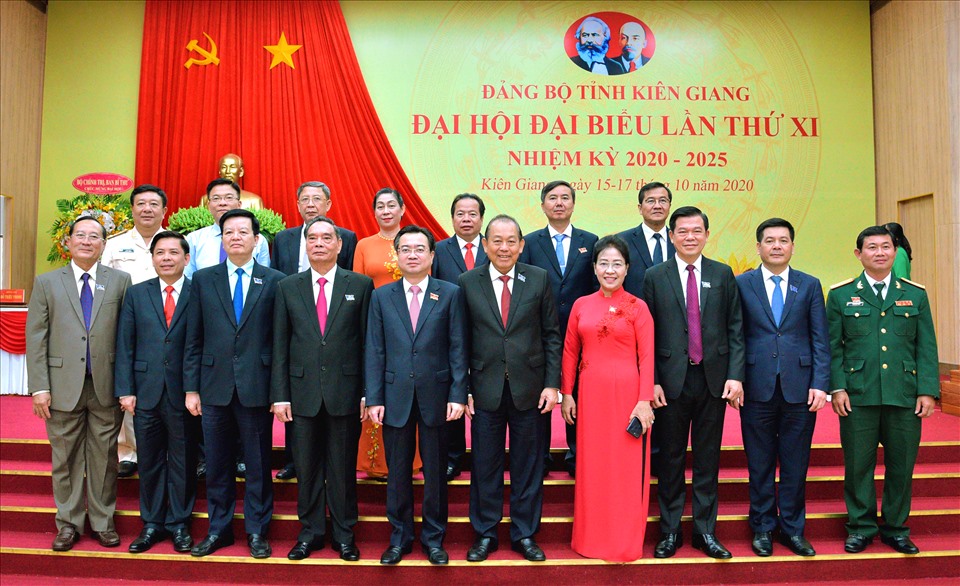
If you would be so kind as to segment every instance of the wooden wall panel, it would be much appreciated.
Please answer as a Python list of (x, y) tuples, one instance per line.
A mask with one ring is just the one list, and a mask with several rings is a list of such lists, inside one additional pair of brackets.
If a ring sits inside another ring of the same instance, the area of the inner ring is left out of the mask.
[(960, 365), (960, 279), (957, 268), (960, 251), (960, 3), (943, 1), (918, 1), (894, 0), (876, 8), (871, 17), (873, 63), (877, 200), (877, 222), (884, 223), (898, 218), (899, 202), (931, 193), (934, 209), (932, 224), (928, 228), (934, 235), (933, 258), (920, 261), (936, 267), (933, 281), (924, 283), (937, 300), (936, 322), (941, 363)]
[(24, 0), (0, 1), (0, 155), (0, 192), (14, 198), (13, 211), (13, 230), (8, 235), (11, 248), (11, 287), (26, 289), (29, 295), (35, 270), (37, 219), (37, 206), (39, 187), (41, 119), (45, 47), (46, 41), (46, 15)]

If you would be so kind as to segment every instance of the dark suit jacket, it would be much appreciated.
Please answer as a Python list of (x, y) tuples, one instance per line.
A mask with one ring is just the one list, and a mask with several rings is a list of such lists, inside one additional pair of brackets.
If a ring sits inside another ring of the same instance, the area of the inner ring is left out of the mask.
[(285, 276), (280, 272), (255, 263), (240, 322), (236, 322), (225, 262), (194, 272), (191, 289), (193, 300), (189, 305), (184, 362), (184, 392), (200, 391), (202, 404), (225, 406), (230, 404), (235, 388), (240, 403), (246, 407), (267, 407), (269, 403), (269, 390), (275, 296), (277, 283)]
[[(608, 57), (604, 57), (603, 61), (606, 66), (608, 71), (608, 75), (619, 75), (625, 73), (623, 67), (617, 62)], [(587, 71), (591, 71), (591, 66), (586, 63), (579, 55), (571, 57), (571, 61), (579, 67)]]
[[(623, 54), (613, 57), (613, 60), (621, 69), (620, 73), (629, 73), (629, 60), (627, 60)], [(638, 68), (644, 66), (648, 62), (650, 58), (642, 54), (641, 54), (639, 58), (641, 62), (638, 66)]]
[[(299, 272), (299, 251), (301, 234), (304, 226), (299, 226), (283, 230), (275, 236), (271, 256), (271, 267), (287, 275), (292, 275)], [(345, 228), (337, 226), (342, 242), (342, 247), (337, 259), (337, 265), (348, 270), (352, 269), (354, 254), (357, 242), (357, 237), (355, 233)]]
[(790, 403), (806, 403), (810, 387), (828, 391), (830, 374), (829, 334), (821, 285), (818, 279), (791, 268), (780, 326), (775, 324), (771, 306), (768, 300), (761, 270), (757, 268), (736, 277), (740, 293), (743, 316), (743, 326), (746, 348), (745, 355), (746, 365), (744, 385), (746, 401), (770, 401), (775, 389), (779, 361), (781, 388), (785, 400)]
[[(720, 397), (726, 380), (744, 381), (744, 364), (745, 358), (740, 295), (732, 270), (724, 264), (703, 257), (701, 268), (701, 287), (699, 293), (703, 350), (703, 366), (708, 389), (713, 396)], [(688, 335), (685, 297), (678, 272), (678, 258), (672, 258), (650, 269), (644, 279), (644, 298), (654, 320), (656, 360), (655, 383), (661, 385), (668, 399), (677, 399), (681, 393), (688, 366)]]
[(373, 283), (369, 277), (338, 267), (334, 281), (325, 334), (321, 336), (313, 293), (312, 273), (308, 270), (285, 278), (279, 283), (274, 315), (273, 360), (270, 399), (272, 403), (289, 401), (294, 416), (316, 417), (323, 405), (332, 416), (358, 415), (363, 394), (363, 349), (367, 318)]
[(433, 427), (445, 424), (447, 403), (466, 404), (467, 382), (466, 316), (461, 290), (457, 286), (431, 277), (426, 290), (421, 293), (421, 306), (416, 333), (413, 329), (402, 281), (397, 281), (374, 290), (370, 304), (365, 351), (366, 406), (385, 406), (384, 424), (400, 428), (408, 423), (415, 396), (424, 424)]
[[(630, 255), (630, 265), (622, 287), (629, 293), (642, 298), (643, 294), (643, 281), (646, 270), (654, 266), (642, 227), (639, 225), (633, 228), (616, 234), (627, 243)], [(673, 258), (675, 254), (675, 248), (668, 236), (663, 244), (664, 252), (664, 261)]]
[(117, 332), (116, 360), (114, 393), (117, 398), (131, 394), (137, 397), (137, 408), (152, 409), (157, 407), (166, 390), (167, 400), (173, 408), (181, 411), (185, 410), (183, 383), (183, 362), (191, 284), (191, 279), (185, 279), (168, 330), (163, 308), (164, 301), (159, 278), (155, 277), (131, 287), (127, 290)]
[(488, 264), (462, 274), (458, 281), (466, 300), (470, 341), (470, 385), (476, 407), (490, 412), (500, 406), (506, 372), (510, 377), (510, 389), (514, 403), (519, 410), (526, 410), (536, 407), (543, 388), (560, 388), (561, 336), (554, 302), (545, 270), (517, 262), (507, 325), (504, 329), (490, 274), (492, 267)]
[(128, 274), (98, 263), (96, 267), (95, 286), (90, 329), (88, 333), (85, 325), (75, 276), (71, 264), (36, 277), (30, 301), (26, 328), (28, 381), (28, 389), (31, 394), (40, 390), (49, 390), (51, 394), (51, 408), (60, 411), (73, 411), (80, 399), (86, 372), (86, 345), (83, 340), (89, 338), (92, 377), (98, 402), (104, 407), (116, 406), (117, 402), (113, 395), (116, 329), (124, 295), (131, 281)]
[[(436, 248), (432, 267), (431, 276), (455, 284), (461, 274), (467, 271), (457, 238), (453, 236), (436, 243)], [(475, 269), (487, 263), (488, 259), (481, 245), (474, 250)]]
[(520, 258), (520, 262), (541, 268), (546, 271), (557, 308), (561, 335), (565, 335), (567, 324), (574, 302), (581, 297), (596, 292), (599, 286), (592, 264), (593, 249), (598, 240), (597, 235), (573, 227), (565, 272), (561, 275), (556, 253), (556, 242), (551, 237), (546, 227), (528, 234), (525, 238), (525, 246)]

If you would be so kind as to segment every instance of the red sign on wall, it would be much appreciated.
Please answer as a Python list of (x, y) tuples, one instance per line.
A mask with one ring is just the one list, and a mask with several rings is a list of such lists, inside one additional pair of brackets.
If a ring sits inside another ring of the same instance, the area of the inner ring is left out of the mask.
[(112, 173), (100, 173), (91, 173), (79, 176), (73, 180), (73, 187), (79, 191), (89, 194), (102, 195), (110, 195), (122, 193), (133, 188), (133, 182), (130, 178), (123, 175)]

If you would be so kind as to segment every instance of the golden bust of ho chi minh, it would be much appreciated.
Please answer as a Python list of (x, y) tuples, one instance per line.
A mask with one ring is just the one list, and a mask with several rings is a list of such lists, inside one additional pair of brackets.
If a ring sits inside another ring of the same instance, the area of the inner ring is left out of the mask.
[[(221, 157), (218, 166), (219, 177), (233, 181), (239, 185), (240, 181), (244, 174), (244, 169), (243, 162), (239, 155), (229, 153)], [(241, 189), (240, 195), (241, 201), (241, 207), (245, 209), (260, 209), (264, 207), (260, 196), (252, 192)], [(202, 204), (206, 203), (204, 196)]]

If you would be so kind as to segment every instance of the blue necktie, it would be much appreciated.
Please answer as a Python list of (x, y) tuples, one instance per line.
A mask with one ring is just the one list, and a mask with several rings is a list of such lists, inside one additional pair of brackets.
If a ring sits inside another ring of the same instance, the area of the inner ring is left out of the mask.
[(654, 233), (654, 237), (656, 240), (655, 246), (653, 254), (653, 264), (656, 265), (662, 263), (664, 259), (663, 256), (663, 251), (661, 243), (662, 236), (658, 233)]
[(784, 305), (784, 300), (782, 291), (780, 285), (783, 279), (779, 275), (775, 275), (770, 278), (774, 283), (774, 288), (772, 296), (771, 307), (774, 319), (778, 327), (781, 322)]
[(558, 234), (553, 237), (556, 241), (556, 254), (560, 270), (561, 275), (563, 275), (565, 271), (565, 264), (566, 264), (563, 246), (563, 240), (565, 236), (564, 234)]
[[(91, 325), (93, 302), (93, 294), (89, 282), (90, 274), (84, 273), (81, 278), (83, 282), (80, 294), (80, 302), (86, 329), (89, 334)], [(91, 359), (89, 341), (89, 335), (87, 336), (86, 357), (86, 372), (91, 374)]]
[(234, 292), (233, 302), (235, 314), (236, 322), (239, 325), (243, 309), (243, 296), (242, 277), (244, 274), (243, 268), (237, 268), (236, 272), (237, 280)]

